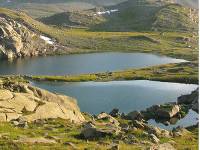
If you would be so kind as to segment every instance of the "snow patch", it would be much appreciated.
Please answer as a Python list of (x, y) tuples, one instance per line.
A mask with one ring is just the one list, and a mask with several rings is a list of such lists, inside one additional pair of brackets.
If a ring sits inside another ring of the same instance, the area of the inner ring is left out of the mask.
[(51, 45), (55, 44), (53, 43), (55, 42), (51, 41), (53, 40), (48, 37), (41, 35), (40, 34), (40, 38), (46, 42), (47, 43)]
[(110, 15), (112, 13), (120, 11), (117, 9), (111, 9), (113, 10), (101, 11), (100, 11), (93, 15), (96, 15), (94, 16), (98, 15), (109, 14)]

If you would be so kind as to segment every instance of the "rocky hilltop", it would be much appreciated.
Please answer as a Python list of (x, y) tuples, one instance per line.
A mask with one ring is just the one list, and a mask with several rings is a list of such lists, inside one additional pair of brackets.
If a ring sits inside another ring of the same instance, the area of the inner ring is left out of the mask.
[(3, 82), (5, 81), (1, 81), (0, 88), (0, 121), (8, 121), (21, 119), (30, 122), (40, 119), (56, 118), (60, 118), (68, 120), (75, 123), (80, 123), (84, 121), (84, 118), (81, 113), (75, 99), (71, 98), (71, 97), (55, 94), (52, 93), (29, 85), (30, 84), (14, 82), (16, 83), (14, 83), (9, 81)]
[(41, 35), (37, 32), (32, 31), (31, 29), (27, 27), (24, 23), (17, 20), (12, 19), (7, 16), (3, 15), (0, 15), (0, 56), (6, 58), (12, 59), (12, 58), (28, 56), (34, 56), (43, 55), (47, 53), (52, 51), (54, 49), (53, 42), (49, 42), (47, 37)]

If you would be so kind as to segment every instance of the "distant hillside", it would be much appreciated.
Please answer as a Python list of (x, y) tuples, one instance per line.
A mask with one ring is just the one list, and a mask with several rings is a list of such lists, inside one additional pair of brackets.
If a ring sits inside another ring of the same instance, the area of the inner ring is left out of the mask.
[(156, 30), (161, 30), (184, 31), (198, 31), (198, 12), (199, 11), (186, 8), (179, 5), (169, 5), (161, 9), (156, 13), (154, 22), (152, 27)]
[(114, 5), (121, 2), (126, 1), (124, 0), (28, 0), (30, 1), (24, 0), (0, 0), (0, 7), (5, 7), (10, 9), (21, 10), (25, 12), (31, 16), (35, 18), (38, 18), (52, 15), (54, 14), (63, 12), (68, 11), (77, 11), (89, 9), (93, 8), (97, 6), (107, 6)]
[(96, 25), (97, 24), (101, 23), (105, 20), (104, 17), (100, 16), (97, 16), (93, 15), (94, 13), (87, 11), (84, 11), (80, 12), (65, 12), (56, 14), (49, 17), (45, 17), (40, 19), (38, 19), (46, 24), (58, 26), (68, 27), (83, 28)]
[(41, 21), (47, 24), (59, 26), (72, 27), (84, 27), (88, 28), (93, 31), (142, 31), (153, 30), (158, 31), (156, 30), (173, 31), (198, 31), (198, 10), (191, 9), (177, 4), (172, 4), (168, 1), (162, 2), (156, 2), (148, 0), (141, 1), (137, 0), (134, 1), (130, 0), (125, 2), (115, 5), (102, 8), (100, 7), (93, 9), (81, 11), (61, 13), (49, 17), (41, 18)]

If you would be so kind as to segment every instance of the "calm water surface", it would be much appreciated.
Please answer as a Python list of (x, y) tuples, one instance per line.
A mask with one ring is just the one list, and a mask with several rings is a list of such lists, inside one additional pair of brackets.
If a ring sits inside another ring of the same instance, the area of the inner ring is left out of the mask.
[(172, 130), (174, 128), (178, 127), (178, 126), (182, 127), (186, 127), (190, 126), (195, 125), (199, 122), (199, 117), (198, 113), (194, 112), (196, 111), (190, 110), (188, 114), (183, 118), (179, 120), (176, 120), (174, 117), (174, 124), (171, 124), (167, 126), (161, 123), (159, 123), (152, 119), (148, 121), (149, 124), (160, 127), (160, 128)]
[(140, 53), (115, 53), (112, 52), (108, 53), (100, 53), (84, 54), (80, 54), (60, 56), (35, 57), (15, 60), (14, 62), (2, 61), (0, 63), (0, 74), (19, 74), (50, 75), (63, 75), (70, 74), (91, 73), (98, 72), (113, 71), (126, 69), (131, 68), (138, 68), (156, 65), (171, 63), (176, 63), (185, 62), (185, 60), (171, 58), (169, 57), (159, 56), (150, 54)]
[(197, 88), (197, 85), (191, 84), (183, 84), (175, 83), (161, 82), (142, 80), (136, 81), (123, 81), (101, 82), (86, 82), (74, 83), (42, 82), (33, 82), (32, 84), (39, 87), (46, 89), (50, 91), (60, 93), (76, 98), (81, 109), (81, 111), (89, 112), (90, 113), (95, 114), (99, 113), (103, 111), (107, 112), (111, 111), (111, 109), (115, 108), (119, 108), (123, 112), (129, 112), (135, 110), (142, 110), (146, 108), (155, 104), (162, 104), (168, 102), (175, 102), (178, 96), (185, 94), (189, 94), (189, 93)]
[[(101, 112), (110, 112), (114, 108), (119, 108), (121, 112), (125, 112), (126, 113), (130, 112), (134, 110), (143, 110), (153, 105), (157, 104), (161, 104), (169, 102), (175, 102), (178, 96), (185, 94), (189, 94), (198, 87), (198, 85), (190, 84), (171, 83), (165, 82), (161, 82), (142, 80), (136, 81), (123, 81), (101, 82), (85, 82), (77, 83), (39, 82), (33, 82), (32, 85), (46, 89), (53, 92), (65, 94), (72, 97), (76, 98), (81, 111), (88, 112), (92, 114), (97, 114)], [(155, 120), (149, 120), (149, 124), (155, 125), (167, 129), (171, 129), (178, 126), (187, 126), (196, 124), (198, 121), (198, 114), (191, 110), (186, 117), (180, 120), (174, 125), (166, 126), (160, 123), (156, 123)]]

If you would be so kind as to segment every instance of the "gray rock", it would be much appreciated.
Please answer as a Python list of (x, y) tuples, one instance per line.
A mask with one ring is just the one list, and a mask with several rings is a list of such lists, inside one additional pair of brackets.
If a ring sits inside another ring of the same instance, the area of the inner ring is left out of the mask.
[(116, 117), (120, 116), (119, 109), (115, 108), (108, 114), (112, 116), (112, 117)]
[(169, 119), (177, 115), (180, 111), (180, 106), (175, 104), (166, 104), (162, 105), (156, 105), (151, 107), (146, 110), (146, 113), (152, 114), (151, 117), (152, 118), (168, 119)]
[(146, 125), (142, 122), (136, 120), (134, 121), (133, 122), (133, 127), (139, 128), (140, 129), (144, 129)]
[(86, 139), (97, 139), (107, 136), (111, 136), (115, 133), (114, 132), (113, 130), (107, 130), (109, 129), (106, 130), (94, 128), (86, 128), (82, 130), (81, 135), (84, 135), (82, 136)]
[(135, 111), (128, 113), (129, 114), (125, 117), (128, 119), (133, 120), (137, 120), (141, 121), (144, 117), (143, 116), (140, 112), (136, 111)]
[(153, 143), (157, 143), (156, 144), (160, 142), (160, 140), (155, 136), (157, 135), (151, 134), (149, 136)]
[(92, 122), (88, 122), (84, 124), (84, 128), (95, 128), (95, 126)]
[(106, 113), (103, 112), (101, 113), (97, 116), (98, 121), (99, 120), (107, 120), (112, 124), (117, 127), (118, 127), (120, 123), (119, 124), (118, 120)]
[(120, 124), (121, 129), (124, 131), (128, 131), (130, 128), (131, 127), (127, 124)]

